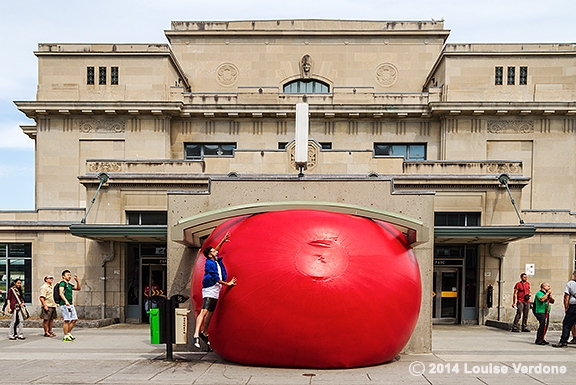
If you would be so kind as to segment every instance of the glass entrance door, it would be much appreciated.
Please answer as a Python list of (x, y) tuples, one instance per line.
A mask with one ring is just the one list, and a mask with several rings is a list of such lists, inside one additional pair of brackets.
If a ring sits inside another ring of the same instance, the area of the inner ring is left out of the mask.
[(433, 323), (438, 324), (454, 324), (459, 322), (460, 283), (460, 268), (435, 268), (433, 276)]
[(128, 322), (148, 322), (148, 316), (147, 311), (151, 306), (149, 299), (150, 296), (166, 294), (167, 287), (166, 258), (166, 244), (152, 244), (128, 244), (127, 261), (127, 300), (126, 317)]

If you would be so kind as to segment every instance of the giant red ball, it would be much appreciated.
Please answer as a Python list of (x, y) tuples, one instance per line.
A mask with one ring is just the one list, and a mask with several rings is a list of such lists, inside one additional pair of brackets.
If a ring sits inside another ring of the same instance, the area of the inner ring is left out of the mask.
[[(365, 366), (387, 362), (396, 357), (409, 340), (418, 318), (421, 300), (421, 281), (417, 261), (403, 234), (389, 223), (345, 214), (311, 210), (291, 210), (265, 213), (231, 219), (216, 228), (203, 245), (215, 247), (227, 231), (231, 233), (230, 240), (219, 249), (230, 278), (237, 277), (237, 286), (223, 289), (210, 325), (209, 332), (212, 350), (225, 359), (242, 364), (279, 367), (322, 368), (343, 368)], [(205, 259), (200, 252), (194, 267), (191, 289), (196, 315), (201, 307), (201, 288)]]

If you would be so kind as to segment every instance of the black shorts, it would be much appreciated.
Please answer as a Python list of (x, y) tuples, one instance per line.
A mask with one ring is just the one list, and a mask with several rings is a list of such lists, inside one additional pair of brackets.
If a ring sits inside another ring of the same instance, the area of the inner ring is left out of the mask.
[(213, 312), (215, 310), (218, 299), (214, 298), (206, 297), (204, 299), (203, 297), (202, 308), (203, 309), (205, 309), (209, 311), (209, 312)]

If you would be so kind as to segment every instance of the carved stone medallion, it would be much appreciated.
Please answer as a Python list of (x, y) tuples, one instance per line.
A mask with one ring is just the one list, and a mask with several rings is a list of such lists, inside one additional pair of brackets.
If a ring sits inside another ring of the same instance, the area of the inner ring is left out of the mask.
[[(318, 162), (318, 156), (320, 148), (315, 141), (311, 140), (312, 141), (308, 141), (308, 153), (307, 170), (311, 170), (311, 169), (315, 168)], [(300, 169), (296, 166), (295, 157), (295, 142), (291, 142), (287, 147), (286, 150), (290, 158), (290, 165), (296, 170)]]
[(376, 70), (376, 79), (379, 84), (385, 87), (389, 87), (393, 85), (397, 82), (398, 78), (398, 70), (393, 64), (389, 63), (380, 64)]
[(235, 85), (237, 83), (238, 77), (239, 72), (237, 67), (230, 63), (224, 63), (219, 66), (217, 70), (217, 80), (220, 85), (227, 87)]

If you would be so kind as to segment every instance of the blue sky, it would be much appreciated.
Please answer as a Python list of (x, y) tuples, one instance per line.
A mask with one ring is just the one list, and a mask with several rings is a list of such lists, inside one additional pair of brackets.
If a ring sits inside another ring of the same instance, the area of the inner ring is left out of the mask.
[(37, 82), (37, 63), (34, 53), (39, 43), (167, 43), (163, 31), (170, 28), (170, 21), (195, 20), (318, 19), (391, 20), (445, 20), (445, 28), (452, 31), (447, 43), (533, 43), (537, 42), (576, 43), (576, 23), (574, 19), (574, 0), (498, 0), (471, 1), (461, 0), (320, 0), (316, 1), (306, 0), (213, 0), (209, 1), (189, 0), (103, 0), (92, 2), (73, 0), (1, 0), (0, 5), (0, 43), (3, 59), (0, 64), (0, 210), (34, 210), (34, 142), (21, 132), (19, 126), (34, 124), (17, 110), (12, 101), (34, 101)]

